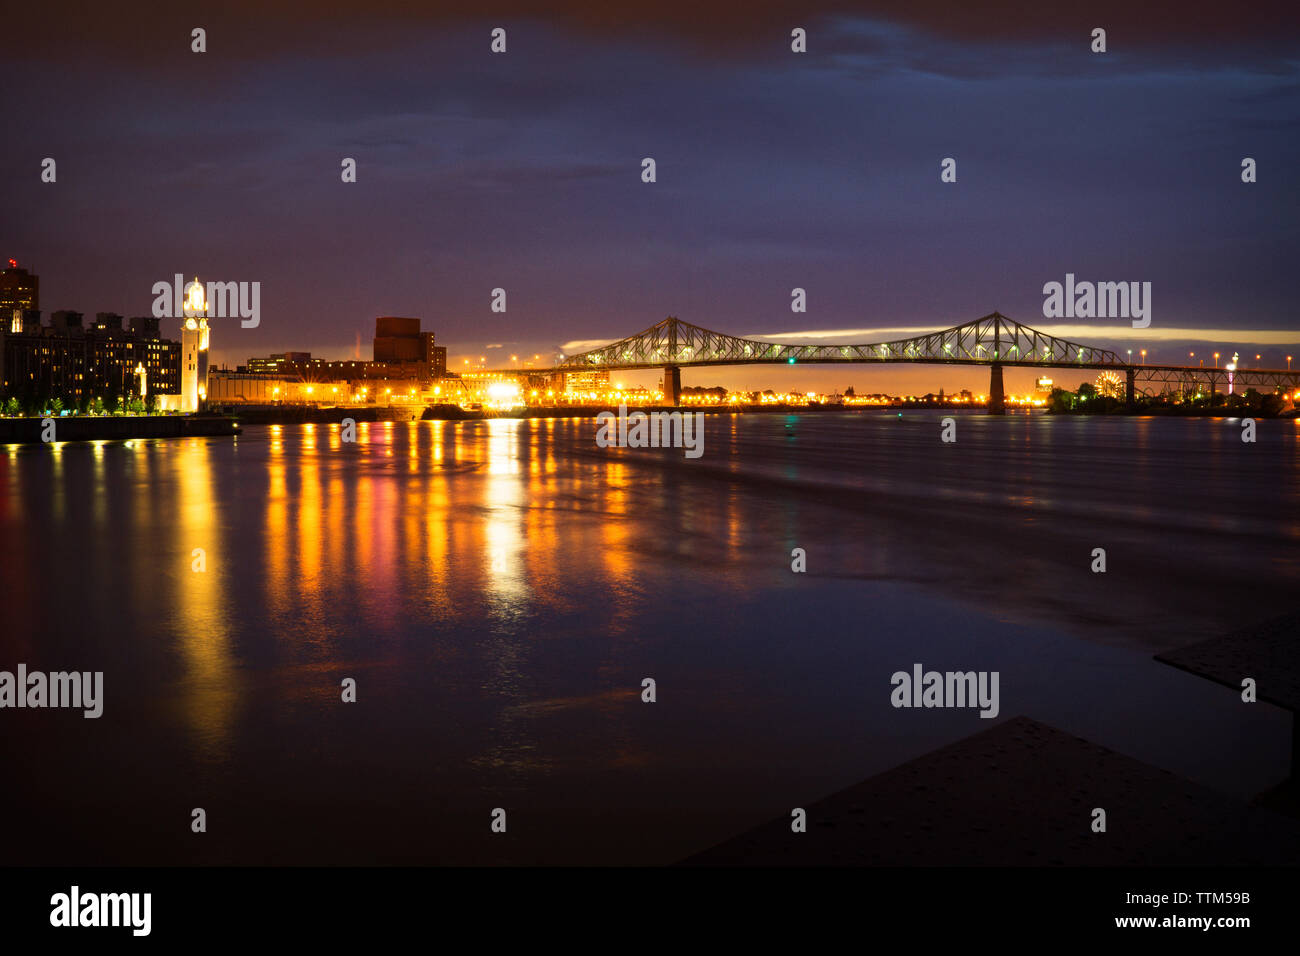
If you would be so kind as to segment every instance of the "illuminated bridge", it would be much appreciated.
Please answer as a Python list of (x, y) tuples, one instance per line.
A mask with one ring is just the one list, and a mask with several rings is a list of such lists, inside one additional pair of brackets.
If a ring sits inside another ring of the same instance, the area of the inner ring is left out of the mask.
[(678, 403), (681, 367), (763, 364), (876, 364), (893, 363), (979, 365), (991, 367), (989, 412), (997, 415), (1004, 411), (1003, 366), (1115, 370), (1125, 375), (1127, 400), (1131, 402), (1139, 391), (1145, 394), (1174, 391), (1215, 393), (1234, 376), (1233, 387), (1265, 387), (1270, 391), (1300, 386), (1300, 371), (1135, 365), (1122, 359), (1116, 352), (1076, 343), (1032, 329), (995, 312), (971, 322), (940, 331), (886, 342), (849, 345), (803, 345), (774, 343), (722, 334), (670, 317), (633, 336), (562, 359), (554, 368), (561, 371), (664, 368), (664, 401), (671, 406)]

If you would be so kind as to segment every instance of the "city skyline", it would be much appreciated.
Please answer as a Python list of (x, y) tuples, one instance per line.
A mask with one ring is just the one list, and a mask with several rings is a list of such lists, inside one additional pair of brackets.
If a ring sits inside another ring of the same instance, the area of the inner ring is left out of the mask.
[[(891, 393), (878, 379), (862, 378), (863, 369), (832, 368), (810, 361), (779, 371), (725, 364), (704, 369), (685, 366), (686, 386), (699, 389), (721, 387), (733, 392), (776, 391), (827, 395), (852, 390), (863, 393), (915, 396), (980, 390), (979, 375), (968, 368), (945, 367), (938, 385), (925, 383), (920, 373), (883, 366), (870, 367), (869, 375), (888, 379), (896, 386), (905, 375), (905, 386)], [(1240, 357), (1240, 368), (1290, 369), (1297, 340), (1292, 330), (1244, 331), (1225, 329), (1200, 330), (1207, 338), (1183, 339), (1178, 336), (1193, 330), (1158, 329), (1159, 353), (1146, 328), (1110, 332), (1114, 341), (1137, 341), (1147, 348), (1117, 350), (1135, 365), (1197, 366), (1213, 368), (1234, 368), (1240, 350), (1218, 344), (1210, 335), (1258, 348), (1257, 352)], [(572, 342), (552, 354), (522, 354), (501, 344), (490, 344), (463, 357), (448, 357), (447, 347), (438, 347), (442, 356), (437, 367), (453, 374), (483, 371), (562, 371), (565, 356), (618, 341), (610, 338)], [(775, 343), (794, 343), (815, 346), (850, 344), (847, 337), (875, 335), (874, 341), (907, 338), (938, 332), (937, 328), (898, 328), (791, 331), (783, 334), (760, 334), (758, 338)], [(298, 343), (296, 347), (239, 358), (224, 357), (212, 363), (213, 367), (228, 370), (240, 369), (289, 355), (306, 355), (318, 361), (340, 364), (366, 361), (359, 331), (356, 344), (346, 355), (324, 354)], [(1033, 393), (1042, 372), (1054, 370), (1061, 378), (1056, 384), (1069, 387), (1088, 382), (1087, 376), (1075, 384), (1069, 368), (1058, 365), (1035, 370), (1010, 366), (1006, 370), (1008, 395)], [(619, 388), (653, 388), (661, 375), (657, 370), (619, 369)], [(1097, 331), (1085, 325), (1064, 325), (1047, 320), (1036, 324), (1037, 331), (1062, 336)], [(11, 256), (5, 274), (39, 286), (40, 274), (27, 271)], [(98, 321), (125, 318), (119, 313), (97, 312)], [(184, 316), (176, 317), (178, 336), (186, 331)], [(802, 383), (798, 387), (776, 377), (793, 375)], [(85, 315), (79, 311), (55, 310), (50, 315)], [(397, 320), (380, 317), (372, 321), (402, 321), (419, 323), (419, 318)], [(1197, 346), (1183, 356), (1176, 351), (1189, 345)], [(833, 336), (841, 337), (834, 344), (823, 341)], [(220, 357), (223, 350), (213, 347), (212, 354)], [(435, 332), (424, 332), (431, 344)]]
[[(213, 362), (233, 366), (252, 356), (292, 350), (351, 359), (375, 315), (418, 315), (449, 349), (451, 369), (482, 355), (543, 354), (627, 336), (669, 315), (733, 335), (839, 339), (854, 331), (937, 330), (997, 310), (1045, 332), (1042, 285), (1066, 274), (1153, 283), (1153, 323), (1143, 331), (1109, 319), (1084, 323), (1100, 346), (1142, 342), (1171, 359), (1193, 350), (1262, 351), (1293, 323), (1287, 263), (1300, 252), (1297, 142), (1283, 116), (1300, 105), (1300, 90), (1280, 31), (1195, 4), (1174, 23), (1109, 4), (1088, 8), (1111, 32), (1105, 56), (1088, 50), (1089, 18), (996, 5), (984, 15), (955, 18), (887, 3), (868, 16), (831, 2), (788, 14), (769, 7), (700, 24), (676, 6), (647, 12), (645, 24), (607, 21), (580, 3), (552, 11), (547, 24), (507, 10), (508, 53), (490, 53), (489, 23), (444, 14), (333, 10), (325, 23), (301, 23), (272, 6), (204, 20), (212, 53), (189, 52), (190, 15), (163, 10), (126, 28), (90, 10), (79, 58), (55, 72), (34, 69), (51, 51), (37, 39), (5, 67), (12, 101), (41, 100), (0, 161), (0, 203), (11, 212), (7, 255), (43, 274), (46, 308), (147, 314), (152, 283), (177, 271), (261, 282), (265, 322), (214, 334)], [(688, 384), (825, 389), (826, 372), (791, 371), (774, 383), (734, 370)], [(949, 385), (905, 371), (875, 370), (838, 386), (911, 392)], [(808, 30), (808, 53), (791, 53), (790, 27)], [(41, 182), (42, 158), (59, 160), (57, 182)], [(807, 312), (791, 313), (791, 289), (806, 289)], [(641, 182), (643, 158), (657, 159), (657, 182)], [(340, 181), (342, 159), (357, 160), (357, 182)], [(1240, 181), (1244, 157), (1258, 162), (1257, 182)], [(493, 289), (509, 292), (507, 312), (491, 311)], [(940, 181), (943, 159), (956, 158), (956, 182)], [(39, 39), (40, 11), (18, 13)], [(78, 156), (108, 141), (91, 164)]]

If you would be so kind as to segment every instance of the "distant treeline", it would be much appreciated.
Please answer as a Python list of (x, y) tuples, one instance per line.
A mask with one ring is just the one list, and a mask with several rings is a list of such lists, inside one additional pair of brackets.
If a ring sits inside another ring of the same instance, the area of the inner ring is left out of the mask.
[(1085, 382), (1075, 391), (1053, 387), (1047, 403), (1048, 412), (1060, 414), (1128, 414), (1164, 415), (1238, 415), (1252, 417), (1275, 417), (1282, 414), (1288, 403), (1281, 393), (1261, 393), (1252, 388), (1241, 393), (1192, 396), (1160, 397), (1138, 396), (1133, 404), (1126, 403), (1122, 395), (1104, 394), (1093, 385)]

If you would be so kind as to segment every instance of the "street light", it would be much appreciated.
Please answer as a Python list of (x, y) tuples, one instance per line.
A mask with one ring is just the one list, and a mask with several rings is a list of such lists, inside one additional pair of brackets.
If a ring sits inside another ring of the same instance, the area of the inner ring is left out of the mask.
[(1148, 350), (1142, 349), (1140, 353), (1142, 360), (1143, 365), (1145, 362), (1145, 358)]
[(1288, 355), (1286, 358), (1288, 370), (1289, 372), (1291, 367), (1292, 356)]

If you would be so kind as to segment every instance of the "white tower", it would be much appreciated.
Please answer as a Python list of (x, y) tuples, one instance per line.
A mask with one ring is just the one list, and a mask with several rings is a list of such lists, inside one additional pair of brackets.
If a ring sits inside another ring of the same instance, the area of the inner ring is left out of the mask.
[(187, 288), (183, 311), (184, 318), (182, 337), (181, 412), (188, 413), (200, 411), (205, 400), (208, 381), (208, 364), (209, 330), (206, 319), (207, 306), (203, 287), (196, 278)]

